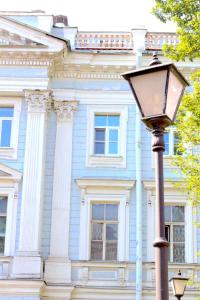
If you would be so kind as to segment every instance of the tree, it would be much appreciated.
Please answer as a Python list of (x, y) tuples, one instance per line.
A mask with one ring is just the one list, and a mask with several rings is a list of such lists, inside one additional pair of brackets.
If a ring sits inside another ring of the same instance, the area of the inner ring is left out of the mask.
[[(175, 155), (174, 164), (179, 167), (184, 177), (184, 187), (188, 193), (189, 198), (192, 202), (195, 205), (200, 203), (200, 70), (197, 70), (191, 75), (190, 82), (192, 86), (192, 91), (188, 91), (183, 98), (179, 109), (175, 126), (179, 137), (179, 152), (182, 152), (182, 155)], [(179, 39), (179, 44), (171, 46), (164, 45), (163, 50), (165, 55), (172, 59), (178, 61), (187, 59), (192, 60), (200, 58), (200, 0), (155, 0), (155, 6), (153, 9), (153, 13), (163, 22), (170, 20), (174, 21), (177, 26), (177, 32)]]
[(154, 15), (159, 18), (163, 22), (172, 21), (176, 24), (177, 28), (177, 33), (179, 37), (180, 43), (175, 46), (170, 45), (170, 46), (165, 45), (164, 50), (165, 54), (178, 61), (187, 59), (188, 57), (191, 61), (195, 58), (200, 58), (200, 41), (199, 37), (200, 31), (200, 0), (155, 0), (155, 6), (153, 10)]

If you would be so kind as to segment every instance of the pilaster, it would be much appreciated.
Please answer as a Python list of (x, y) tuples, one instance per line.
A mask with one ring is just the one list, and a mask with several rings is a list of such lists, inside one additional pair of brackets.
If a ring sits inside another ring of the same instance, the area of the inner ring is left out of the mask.
[(13, 258), (12, 271), (12, 276), (16, 278), (41, 278), (42, 263), (39, 255), (40, 251), (40, 227), (41, 217), (42, 195), (43, 163), (45, 136), (45, 124), (47, 111), (50, 107), (51, 100), (50, 99), (50, 91), (46, 90), (25, 90), (25, 98), (28, 104), (27, 125), (25, 150), (24, 169), (21, 211), (19, 245), (17, 256)]
[(57, 121), (56, 144), (55, 149), (54, 172), (53, 194), (52, 207), (51, 232), (50, 251), (50, 255), (46, 263), (45, 270), (45, 280), (49, 283), (69, 283), (71, 280), (71, 265), (68, 252), (69, 242), (70, 207), (71, 191), (71, 173), (72, 151), (72, 141), (73, 119), (73, 115), (78, 103), (75, 101), (54, 101), (54, 108), (57, 114)]

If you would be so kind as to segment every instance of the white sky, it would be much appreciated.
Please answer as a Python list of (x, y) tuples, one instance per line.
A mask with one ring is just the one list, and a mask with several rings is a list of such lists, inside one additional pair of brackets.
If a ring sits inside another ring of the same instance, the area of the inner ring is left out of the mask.
[(52, 14), (63, 14), (68, 16), (69, 26), (78, 26), (79, 30), (109, 30), (126, 30), (128, 31), (138, 25), (144, 25), (148, 30), (159, 31), (169, 31), (173, 30), (173, 24), (161, 24), (155, 17), (151, 15), (151, 10), (154, 0), (0, 0), (0, 11), (27, 11), (39, 9)]

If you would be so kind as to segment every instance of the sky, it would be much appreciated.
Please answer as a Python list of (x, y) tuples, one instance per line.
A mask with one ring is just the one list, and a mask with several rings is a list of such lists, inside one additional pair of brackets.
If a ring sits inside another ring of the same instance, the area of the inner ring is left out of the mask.
[(174, 29), (173, 24), (161, 24), (151, 13), (151, 11), (154, 0), (69, 0), (0, 0), (0, 11), (18, 11), (43, 10), (47, 13), (54, 14), (60, 14), (67, 15), (70, 26), (77, 26), (81, 30), (95, 30), (129, 31), (139, 25), (142, 25), (152, 31), (170, 31)]

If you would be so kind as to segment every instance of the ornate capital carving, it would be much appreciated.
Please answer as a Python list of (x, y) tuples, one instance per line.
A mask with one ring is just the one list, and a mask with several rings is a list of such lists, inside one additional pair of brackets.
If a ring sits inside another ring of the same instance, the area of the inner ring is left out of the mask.
[(49, 90), (25, 90), (25, 98), (28, 103), (28, 111), (33, 112), (45, 112), (51, 108), (51, 91)]
[(54, 101), (54, 108), (57, 114), (57, 119), (62, 122), (66, 121), (70, 121), (72, 120), (74, 111), (76, 111), (78, 104), (78, 102), (76, 101)]

